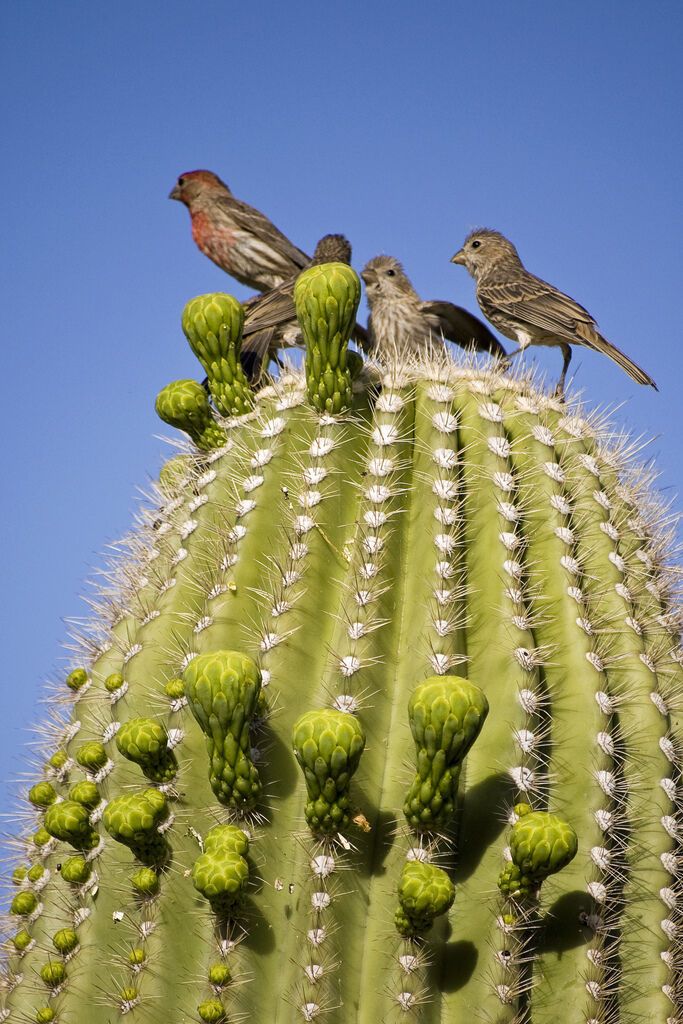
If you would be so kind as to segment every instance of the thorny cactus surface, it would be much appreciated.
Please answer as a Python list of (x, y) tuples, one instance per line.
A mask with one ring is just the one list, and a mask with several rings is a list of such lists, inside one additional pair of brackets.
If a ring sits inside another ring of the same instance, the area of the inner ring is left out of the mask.
[[(138, 1022), (319, 1021), (348, 1024), (418, 1019), (429, 1024), (556, 1024), (678, 1024), (683, 1018), (680, 773), (682, 670), (664, 517), (640, 475), (626, 470), (627, 443), (609, 437), (605, 424), (492, 367), (457, 366), (432, 353), (419, 363), (360, 374), (350, 390), (344, 345), (355, 311), (324, 302), (307, 319), (308, 367), (247, 398), (234, 357), (240, 317), (221, 296), (185, 325), (199, 351), (206, 320), (215, 346), (230, 348), (213, 397), (249, 412), (217, 422), (199, 391), (182, 382), (159, 402), (159, 414), (186, 429), (196, 442), (161, 471), (155, 508), (145, 511), (101, 603), (101, 617), (56, 692), (39, 774), (26, 792), (31, 825), (14, 843), (20, 857), (7, 925), (2, 1021), (108, 1024), (123, 1017)], [(339, 304), (355, 287), (316, 270), (317, 282)]]

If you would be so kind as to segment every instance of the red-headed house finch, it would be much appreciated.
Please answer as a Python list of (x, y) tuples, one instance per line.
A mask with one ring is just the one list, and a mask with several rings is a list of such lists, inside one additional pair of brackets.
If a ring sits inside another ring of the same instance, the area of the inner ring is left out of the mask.
[(465, 266), (476, 282), (477, 300), (484, 315), (503, 335), (518, 342), (520, 347), (508, 357), (513, 357), (531, 345), (559, 346), (563, 354), (563, 366), (556, 390), (558, 396), (563, 393), (566, 374), (572, 355), (570, 344), (582, 345), (606, 355), (619, 365), (634, 381), (657, 389), (654, 379), (599, 333), (594, 318), (573, 299), (526, 270), (514, 245), (499, 232), (479, 228), (468, 235), (462, 247), (452, 258), (452, 262)]
[(241, 283), (258, 291), (263, 291), (277, 286), (296, 275), (308, 265), (309, 257), (299, 249), (261, 212), (234, 197), (227, 185), (211, 171), (197, 170), (181, 174), (168, 197), (186, 204), (190, 213), (193, 238), (200, 250), (218, 266)]
[(368, 262), (360, 274), (365, 283), (370, 312), (368, 323), (368, 338), (371, 351), (376, 355), (393, 352), (418, 352), (445, 339), (465, 348), (472, 348), (479, 352), (487, 352), (494, 356), (505, 357), (505, 349), (483, 322), (463, 308), (446, 301), (422, 301), (409, 280), (400, 262), (391, 256), (378, 256)]

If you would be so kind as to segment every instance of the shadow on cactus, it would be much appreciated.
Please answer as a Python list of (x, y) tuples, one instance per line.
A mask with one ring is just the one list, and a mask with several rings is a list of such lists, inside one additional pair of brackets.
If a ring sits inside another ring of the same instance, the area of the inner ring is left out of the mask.
[(681, 661), (666, 521), (641, 472), (626, 467), (627, 446), (613, 447), (599, 418), (491, 365), (455, 364), (436, 348), (417, 363), (370, 367), (347, 349), (360, 290), (351, 268), (326, 265), (302, 273), (294, 294), (307, 347), (305, 368), (253, 393), (239, 367), (242, 309), (229, 295), (199, 296), (184, 309), (183, 328), (208, 377), (208, 393), (197, 381), (176, 381), (158, 395), (158, 415), (189, 436), (183, 451), (163, 467), (155, 497), (118, 572), (118, 592), (105, 591), (107, 615), (83, 641), (83, 655), (63, 682), (42, 769), (25, 790), (30, 826), (20, 837), (6, 935), (2, 1020), (105, 1024), (118, 1020), (326, 1022), (365, 1024), (408, 1018), (434, 1024), (479, 1020), (504, 1024), (671, 1024), (682, 1019), (680, 889)]

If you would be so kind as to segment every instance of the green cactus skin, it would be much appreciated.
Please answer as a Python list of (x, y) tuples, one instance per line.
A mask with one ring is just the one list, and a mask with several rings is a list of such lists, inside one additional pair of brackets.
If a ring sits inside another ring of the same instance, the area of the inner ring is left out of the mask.
[(190, 346), (206, 372), (210, 391), (219, 414), (227, 417), (243, 415), (252, 409), (254, 396), (240, 362), (241, 336), (244, 317), (244, 311), (240, 303), (230, 295), (222, 293), (209, 293), (190, 300), (185, 307), (182, 316), (182, 327)]
[(317, 411), (335, 415), (343, 412), (351, 406), (351, 374), (348, 362), (348, 342), (355, 325), (357, 308), (360, 300), (360, 280), (351, 267), (340, 263), (331, 263), (309, 268), (300, 274), (294, 287), (294, 300), (306, 347), (305, 371), (309, 400)]
[(399, 907), (395, 915), (395, 923), (398, 933), (405, 937), (413, 937), (430, 928), (437, 917), (446, 913), (455, 901), (455, 887), (446, 872), (437, 866), (416, 860), (406, 862), (403, 868), (398, 889)]
[(333, 709), (305, 712), (294, 724), (292, 738), (295, 756), (304, 774), (308, 795), (305, 811), (306, 821), (314, 834), (331, 836), (347, 828), (350, 820), (349, 784), (352, 776), (357, 769), (365, 744), (365, 733), (355, 716)]
[(416, 830), (437, 831), (446, 828), (454, 815), (461, 763), (477, 737), (488, 713), (488, 703), (482, 690), (465, 679), (447, 676), (429, 678), (418, 686), (409, 701), (409, 714), (411, 731), (416, 745), (418, 770), (404, 803), (404, 813), (409, 825)]
[[(24, 803), (33, 818), (19, 844), (23, 871), (15, 875), (1, 1011), (16, 1019), (93, 1023), (241, 1019), (365, 1024), (407, 1018), (423, 1023), (568, 1024), (673, 1024), (683, 1017), (680, 902), (681, 657), (669, 590), (665, 530), (652, 495), (628, 474), (597, 421), (498, 371), (430, 364), (385, 369), (378, 399), (359, 389), (350, 412), (333, 418), (302, 403), (307, 381), (293, 374), (258, 394), (251, 414), (226, 423), (220, 450), (186, 449), (182, 473), (168, 475), (119, 570), (120, 589), (103, 624), (76, 659), (91, 685), (58, 688), (70, 725), (56, 725), (35, 785), (48, 781), (58, 796), (48, 807)], [(487, 721), (460, 765), (455, 815), (435, 831), (404, 820), (413, 742), (406, 708), (423, 680), (436, 676), (444, 686), (476, 680), (489, 705)], [(308, 792), (290, 745), (294, 724), (313, 709), (333, 710), (361, 727), (368, 740), (351, 785), (356, 821), (340, 832), (311, 834), (304, 815)], [(226, 650), (251, 663), (242, 706), (251, 708), (244, 733), (214, 710), (220, 776), (228, 733), (260, 776), (250, 809), (217, 801), (207, 772), (206, 734), (194, 716), (192, 686), (177, 682)], [(519, 803), (569, 822), (579, 839), (577, 856), (523, 900), (498, 891)], [(145, 789), (141, 767), (121, 754), (116, 738), (130, 721), (154, 720), (172, 740), (178, 776)], [(457, 893), (454, 907), (433, 920), (413, 918), (398, 935), (394, 923), (398, 888), (424, 867), (445, 870)], [(52, 838), (43, 823), (69, 801), (99, 841), (74, 857), (70, 838)], [(140, 835), (121, 810), (138, 815), (142, 795), (150, 827)], [(69, 929), (79, 941), (70, 953), (57, 951), (52, 937)], [(117, 673), (125, 683), (109, 690), (105, 681)]]
[(255, 807), (261, 793), (261, 785), (258, 770), (251, 760), (249, 728), (256, 709), (261, 686), (261, 675), (256, 663), (250, 658), (235, 651), (217, 651), (212, 654), (202, 655), (190, 662), (184, 673), (185, 689), (193, 715), (206, 735), (206, 745), (209, 758), (211, 786), (218, 800), (226, 806), (239, 811), (250, 811)]
[(169, 384), (159, 392), (156, 399), (155, 408), (158, 415), (164, 422), (186, 432), (200, 450), (205, 451), (223, 447), (227, 439), (224, 429), (217, 423), (213, 417), (206, 393), (198, 382), (188, 379), (182, 379)]
[(116, 744), (119, 751), (123, 756), (139, 765), (147, 778), (158, 783), (166, 783), (171, 781), (177, 773), (178, 767), (176, 758), (168, 747), (168, 735), (164, 727), (156, 720), (145, 718), (136, 718), (125, 723), (117, 733)]

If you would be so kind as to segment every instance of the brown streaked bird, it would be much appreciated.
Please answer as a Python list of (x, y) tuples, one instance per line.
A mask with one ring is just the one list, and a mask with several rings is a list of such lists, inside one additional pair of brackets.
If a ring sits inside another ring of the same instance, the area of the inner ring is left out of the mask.
[(446, 301), (423, 301), (416, 292), (399, 261), (392, 256), (378, 256), (368, 262), (360, 274), (365, 283), (370, 313), (368, 321), (368, 340), (372, 353), (379, 354), (393, 352), (420, 352), (431, 344), (440, 343), (445, 339), (465, 348), (472, 348), (479, 352), (487, 352), (494, 356), (506, 357), (505, 349), (483, 322), (463, 308)]
[(461, 249), (452, 257), (451, 262), (465, 266), (476, 282), (477, 300), (484, 315), (503, 335), (518, 342), (520, 347), (509, 355), (510, 359), (531, 345), (560, 346), (563, 356), (563, 367), (556, 389), (557, 396), (563, 394), (566, 375), (572, 355), (571, 344), (581, 345), (607, 355), (637, 383), (658, 389), (654, 380), (641, 368), (599, 333), (595, 319), (572, 298), (526, 270), (514, 245), (499, 232), (487, 229), (477, 229), (468, 235)]
[[(243, 343), (240, 355), (242, 365), (253, 384), (258, 382), (269, 360), (277, 358), (277, 349), (302, 345), (301, 332), (297, 318), (293, 295), (298, 274), (276, 288), (245, 302), (245, 317), (243, 331)], [(352, 249), (348, 240), (343, 234), (327, 234), (318, 241), (313, 256), (308, 265), (313, 266), (332, 262), (351, 263)], [(365, 329), (357, 323), (353, 338), (363, 346), (366, 342)]]
[(218, 266), (241, 283), (258, 291), (262, 291), (276, 287), (301, 271), (309, 263), (309, 257), (297, 247), (260, 211), (235, 198), (227, 185), (215, 173), (205, 170), (196, 170), (181, 174), (168, 197), (185, 203), (190, 213), (193, 239), (201, 251)]

